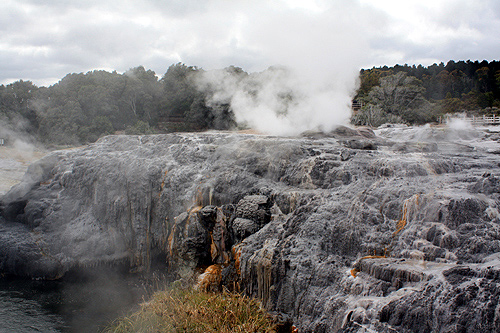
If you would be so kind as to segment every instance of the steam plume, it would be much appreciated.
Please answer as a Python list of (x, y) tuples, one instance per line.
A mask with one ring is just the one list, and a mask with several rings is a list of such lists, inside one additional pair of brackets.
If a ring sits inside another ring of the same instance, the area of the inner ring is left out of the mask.
[(283, 66), (236, 79), (221, 72), (207, 72), (202, 83), (217, 87), (212, 102), (226, 102), (230, 104), (238, 122), (242, 122), (263, 133), (282, 135), (293, 135), (309, 129), (331, 130), (337, 125), (346, 123), (350, 116), (350, 102), (356, 87), (357, 77), (368, 47), (360, 33), (359, 22), (356, 18), (356, 10), (360, 10), (346, 1), (338, 1), (336, 5), (313, 1), (314, 6), (306, 8), (274, 8), (269, 4), (266, 17), (260, 18), (257, 12), (246, 13), (243, 22), (247, 22), (240, 37), (258, 53), (263, 57), (261, 62), (270, 65)]

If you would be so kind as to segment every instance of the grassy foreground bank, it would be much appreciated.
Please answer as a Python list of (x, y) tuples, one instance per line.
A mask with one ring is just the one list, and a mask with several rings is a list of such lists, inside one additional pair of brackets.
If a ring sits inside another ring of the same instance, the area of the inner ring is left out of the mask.
[(119, 319), (106, 329), (106, 332), (216, 332), (265, 332), (269, 333), (281, 331), (276, 323), (258, 301), (243, 295), (226, 292), (220, 293), (209, 293), (195, 290), (191, 288), (187, 289), (173, 288), (166, 291), (156, 292), (151, 300), (143, 305), (139, 311), (126, 318)]

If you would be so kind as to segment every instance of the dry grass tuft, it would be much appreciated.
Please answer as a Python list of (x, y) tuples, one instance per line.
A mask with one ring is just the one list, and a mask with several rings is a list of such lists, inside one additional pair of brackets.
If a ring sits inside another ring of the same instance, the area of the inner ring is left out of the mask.
[(129, 317), (116, 321), (105, 332), (109, 332), (216, 332), (227, 333), (242, 332), (276, 332), (276, 324), (268, 313), (263, 309), (258, 301), (243, 295), (226, 292), (220, 293), (210, 293), (188, 289), (170, 289), (166, 291), (156, 293), (151, 301), (143, 304), (141, 310)]

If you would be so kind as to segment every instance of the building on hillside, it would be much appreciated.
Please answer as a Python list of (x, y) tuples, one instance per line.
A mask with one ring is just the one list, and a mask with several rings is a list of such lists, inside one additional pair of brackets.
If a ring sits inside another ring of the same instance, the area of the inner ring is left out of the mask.
[(353, 112), (353, 114), (355, 114), (363, 107), (363, 103), (359, 101), (355, 100), (352, 100), (351, 108)]

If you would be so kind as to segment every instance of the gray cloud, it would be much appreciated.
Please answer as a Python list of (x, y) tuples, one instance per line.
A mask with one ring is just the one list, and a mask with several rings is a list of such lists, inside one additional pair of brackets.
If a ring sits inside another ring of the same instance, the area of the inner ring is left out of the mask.
[(465, 59), (494, 60), (499, 54), (500, 5), (497, 0), (458, 1), (407, 1), (414, 5), (411, 12), (392, 15), (395, 8), (391, 1), (357, 0), (279, 0), (273, 1), (249, 0), (202, 0), (86, 1), (4, 0), (0, 4), (0, 83), (6, 83), (20, 79), (29, 79), (38, 84), (51, 84), (70, 72), (83, 72), (97, 68), (123, 70), (140, 65), (150, 68), (162, 75), (170, 64), (180, 61), (210, 69), (233, 65), (240, 66), (249, 71), (260, 71), (271, 65), (282, 64), (316, 76), (332, 77), (345, 76), (341, 84), (360, 67), (400, 63), (423, 63)]
[[(402, 63), (430, 65), (435, 62), (451, 60), (498, 60), (498, 53), (500, 46), (500, 37), (497, 32), (500, 28), (500, 6), (497, 0), (481, 0), (472, 2), (464, 0), (448, 1), (433, 1), (427, 0), (414, 3), (411, 11), (405, 13), (401, 12), (399, 17), (390, 17), (387, 24), (377, 32), (371, 34), (371, 49), (375, 51), (376, 55), (372, 62), (376, 64), (387, 64)], [(388, 61), (388, 58), (394, 61)]]

